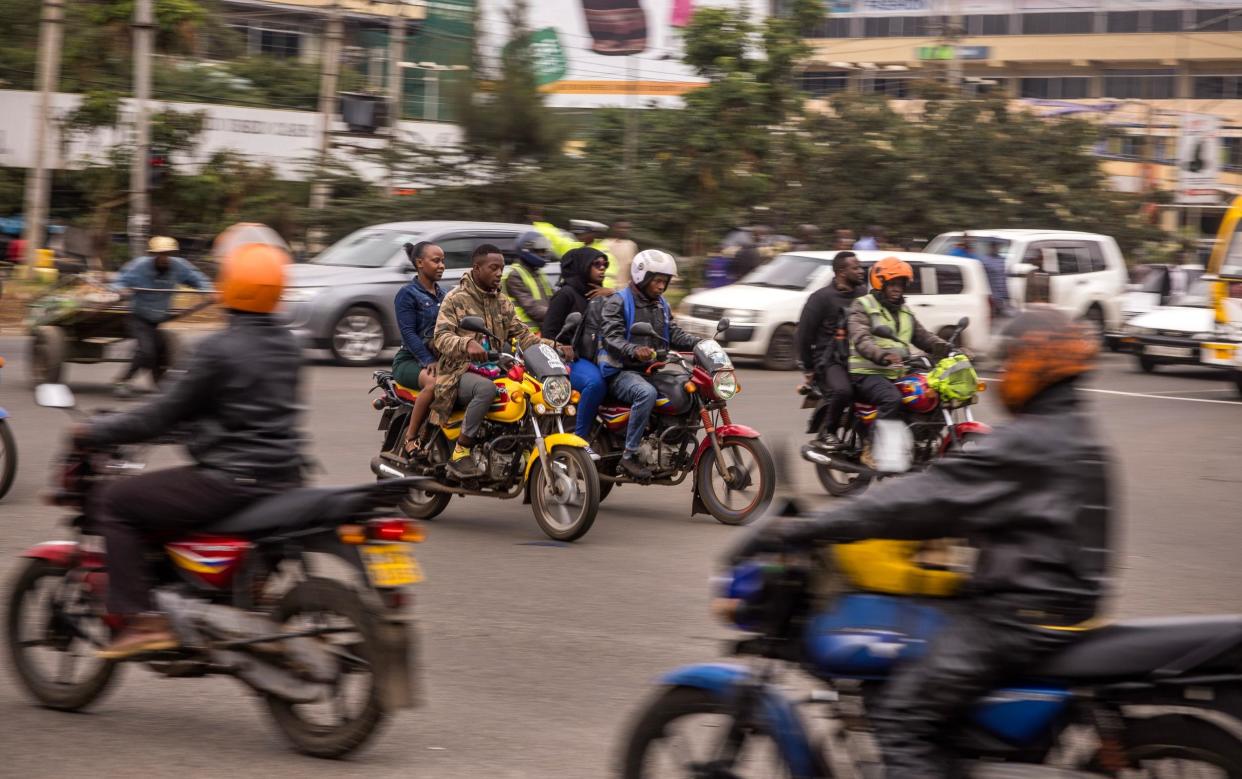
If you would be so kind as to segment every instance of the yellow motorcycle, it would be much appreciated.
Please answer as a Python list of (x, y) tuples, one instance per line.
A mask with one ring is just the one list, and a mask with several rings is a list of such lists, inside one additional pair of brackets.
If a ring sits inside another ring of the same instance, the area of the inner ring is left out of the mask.
[[(403, 511), (412, 518), (430, 519), (442, 513), (453, 495), (512, 499), (520, 497), (530, 504), (540, 529), (557, 541), (574, 541), (587, 533), (595, 520), (600, 501), (600, 480), (584, 439), (565, 431), (564, 419), (576, 413), (577, 393), (571, 389), (568, 369), (558, 352), (546, 344), (535, 344), (519, 354), (495, 353), (488, 356), (503, 371), (494, 380), (498, 392), (472, 450), (482, 467), (479, 475), (463, 482), (447, 471), (451, 452), (460, 433), (464, 411), (455, 411), (446, 425), (438, 430), (409, 462), (401, 456), (403, 437), (418, 389), (399, 386), (390, 371), (380, 370), (373, 374), (380, 395), (372, 405), (383, 414), (378, 428), (383, 432), (382, 450), (370, 466), (380, 480), (418, 475), (432, 477), (400, 504)], [(459, 326), (465, 330), (486, 335), (491, 343), (499, 343), (479, 317), (464, 317)]]

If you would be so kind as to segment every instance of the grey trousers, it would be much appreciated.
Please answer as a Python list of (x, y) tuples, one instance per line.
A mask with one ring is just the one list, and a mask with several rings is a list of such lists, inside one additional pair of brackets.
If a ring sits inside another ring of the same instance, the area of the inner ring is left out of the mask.
[(473, 441), (498, 392), (492, 380), (471, 372), (466, 372), (461, 377), (457, 392), (457, 402), (459, 406), (465, 406), (465, 413), (462, 425), (462, 434)]

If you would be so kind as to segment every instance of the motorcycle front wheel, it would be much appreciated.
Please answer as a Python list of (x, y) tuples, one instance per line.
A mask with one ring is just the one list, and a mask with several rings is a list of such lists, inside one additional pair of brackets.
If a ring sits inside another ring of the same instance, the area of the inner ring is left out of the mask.
[(377, 678), (372, 664), (380, 654), (376, 651), (378, 639), (370, 616), (357, 594), (337, 581), (314, 577), (299, 583), (283, 596), (272, 616), (289, 633), (327, 627), (336, 631), (318, 637), (338, 659), (339, 675), (328, 700), (307, 704), (297, 704), (269, 695), (265, 701), (279, 729), (298, 752), (319, 758), (337, 758), (355, 751), (374, 735), (385, 719), (376, 683)]
[(716, 467), (717, 457), (715, 449), (709, 446), (700, 458), (695, 471), (696, 487), (708, 511), (722, 524), (741, 525), (755, 519), (770, 502), (775, 490), (776, 472), (774, 459), (766, 446), (758, 439), (735, 437), (726, 437), (720, 441), (720, 450), (726, 470), (731, 476), (727, 480)]
[(30, 559), (13, 582), (8, 605), (6, 636), (11, 666), (22, 685), (42, 706), (63, 711), (77, 711), (97, 701), (112, 683), (118, 667), (115, 663), (94, 658), (95, 651), (107, 641), (108, 631), (99, 618), (88, 616), (93, 610), (81, 586), (67, 587), (65, 580), (70, 571), (39, 559)]
[(17, 465), (17, 451), (15, 439), (5, 419), (0, 419), (0, 498), (4, 497), (11, 487), (14, 481)]
[(622, 771), (623, 779), (774, 779), (794, 776), (762, 721), (747, 728), (735, 759), (721, 759), (723, 742), (730, 730), (734, 717), (727, 702), (705, 690), (681, 687), (669, 690), (658, 697), (644, 713), (636, 724), (625, 748)]
[(532, 467), (530, 477), (531, 504), (536, 521), (545, 534), (557, 541), (574, 541), (585, 535), (594, 523), (600, 503), (600, 485), (594, 462), (582, 447), (556, 446), (549, 453), (547, 464), (541, 456)]

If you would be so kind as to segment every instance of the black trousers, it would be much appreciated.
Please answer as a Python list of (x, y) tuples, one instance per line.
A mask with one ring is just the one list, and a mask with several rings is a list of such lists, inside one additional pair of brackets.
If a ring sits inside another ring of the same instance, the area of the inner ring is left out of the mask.
[(853, 386), (846, 366), (839, 363), (834, 363), (822, 367), (819, 373), (819, 378), (821, 385), (828, 393), (824, 419), (826, 423), (825, 430), (835, 434), (840, 423), (842, 414), (851, 407), (854, 397)]
[(940, 744), (957, 727), (973, 703), (1038, 660), (1059, 650), (1078, 635), (1074, 632), (1051, 630), (1022, 622), (1013, 617), (1014, 607), (992, 608), (977, 602), (969, 604), (970, 613), (959, 613), (933, 641), (926, 656), (901, 668), (888, 682), (871, 717), (883, 756), (887, 776), (893, 779), (938, 779), (957, 776), (949, 754)]
[(154, 381), (158, 382), (162, 377), (167, 356), (164, 353), (164, 343), (158, 331), (158, 325), (131, 314), (128, 318), (127, 325), (129, 333), (135, 341), (135, 349), (129, 366), (121, 380), (128, 381), (135, 377), (141, 370), (149, 370)]
[(867, 374), (856, 374), (852, 376), (854, 389), (861, 401), (877, 405), (878, 419), (894, 419), (900, 416), (902, 397), (900, 392), (891, 380), (881, 375)]
[(163, 470), (113, 481), (97, 493), (90, 508), (93, 525), (104, 536), (109, 577), (107, 603), (109, 613), (130, 616), (150, 610), (150, 585), (145, 556), (148, 546), (162, 539), (173, 540), (182, 535), (239, 511), (258, 499), (294, 485), (257, 485), (239, 484), (226, 474), (194, 466)]

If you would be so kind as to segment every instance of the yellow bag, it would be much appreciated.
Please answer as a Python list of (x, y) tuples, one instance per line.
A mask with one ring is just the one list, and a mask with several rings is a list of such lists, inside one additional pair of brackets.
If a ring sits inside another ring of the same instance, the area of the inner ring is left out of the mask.
[(920, 549), (921, 543), (916, 541), (868, 540), (853, 543), (836, 545), (833, 550), (837, 566), (854, 586), (863, 590), (888, 594), (936, 597), (947, 597), (955, 594), (965, 579), (964, 575), (953, 571), (937, 570), (922, 567), (914, 560)]

